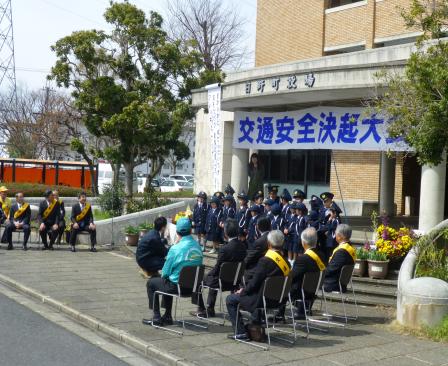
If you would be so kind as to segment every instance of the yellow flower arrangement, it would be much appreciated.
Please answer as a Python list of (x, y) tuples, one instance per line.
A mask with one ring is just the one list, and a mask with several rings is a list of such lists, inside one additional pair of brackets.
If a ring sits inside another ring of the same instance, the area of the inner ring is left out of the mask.
[(405, 227), (399, 228), (398, 230), (394, 229), (389, 226), (383, 224), (378, 226), (377, 230), (377, 234), (378, 238), (375, 243), (377, 250), (382, 253), (386, 254), (388, 258), (402, 257), (406, 255), (415, 243), (415, 240), (412, 235), (410, 230)]
[(181, 211), (177, 213), (172, 221), (173, 224), (176, 224), (179, 219), (182, 218), (186, 217), (187, 218), (192, 219), (192, 215), (194, 215), (188, 205), (187, 208), (185, 211)]

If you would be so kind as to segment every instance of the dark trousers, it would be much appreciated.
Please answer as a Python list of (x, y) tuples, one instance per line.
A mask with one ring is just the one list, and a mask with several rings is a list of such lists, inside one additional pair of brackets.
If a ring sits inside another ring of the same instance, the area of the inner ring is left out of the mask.
[(59, 245), (61, 242), (61, 240), (65, 231), (66, 225), (65, 220), (61, 220), (58, 225), (59, 225), (57, 238), (56, 240)]
[(147, 256), (142, 258), (138, 260), (137, 259), (137, 264), (144, 270), (151, 273), (156, 272), (162, 269), (165, 262), (165, 259), (161, 257), (154, 257), (149, 255)]
[(44, 245), (44, 247), (48, 247), (47, 234), (50, 239), (50, 241), (49, 245), (52, 246), (53, 246), (58, 234), (58, 230), (53, 230), (51, 224), (45, 224), (45, 229), (42, 231), (39, 230), (39, 232), (42, 242)]
[(77, 236), (81, 231), (85, 231), (89, 232), (90, 236), (91, 245), (92, 247), (96, 245), (96, 229), (90, 229), (89, 226), (83, 227), (85, 228), (79, 227), (78, 229), (74, 229), (72, 225), (72, 227), (70, 235), (70, 245), (73, 246), (76, 244), (76, 240)]
[[(226, 301), (226, 305), (230, 320), (234, 329), (236, 328), (236, 333), (239, 334), (244, 334), (245, 332), (244, 323), (240, 312), (239, 315), (238, 312), (238, 306), (240, 302), (240, 295), (238, 294), (231, 294), (227, 296)], [(238, 324), (236, 324), (237, 314), (238, 314), (238, 320)]]
[(325, 246), (324, 249), (324, 251), (325, 261), (327, 265), (329, 261), (335, 248), (336, 247), (329, 247)]
[[(12, 246), (12, 233), (17, 230), (17, 229), (14, 223), (8, 222), (8, 223), (5, 228), (6, 241), (8, 242), (9, 246)], [(24, 234), (24, 238), (23, 245), (26, 246), (29, 239), (31, 230), (29, 224), (23, 224), (22, 229)]]
[[(167, 293), (174, 294), (178, 294), (178, 289), (177, 285), (166, 278), (155, 277), (148, 280), (147, 285), (147, 292), (149, 303), (149, 309), (153, 310), (154, 317), (160, 317), (160, 311), (159, 296), (154, 294), (157, 291), (161, 291)], [(173, 299), (171, 296), (163, 296), (163, 302), (165, 306), (165, 315), (171, 316), (172, 305)], [(154, 307), (152, 306), (154, 302)]]
[[(217, 291), (210, 289), (209, 289), (207, 301), (207, 307), (211, 309), (214, 309), (216, 302), (218, 291)], [(203, 310), (205, 309), (205, 305), (202, 296), (199, 296), (199, 309)]]

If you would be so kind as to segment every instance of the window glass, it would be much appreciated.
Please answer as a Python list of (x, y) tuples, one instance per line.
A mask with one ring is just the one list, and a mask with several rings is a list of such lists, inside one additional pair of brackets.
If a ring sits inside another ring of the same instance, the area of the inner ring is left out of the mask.
[(308, 182), (317, 183), (329, 183), (330, 157), (329, 159), (330, 153), (325, 150), (313, 150), (309, 152), (308, 163)]
[(302, 183), (304, 182), (305, 174), (307, 151), (305, 150), (291, 150), (290, 153), (289, 160), (288, 177), (288, 181), (293, 182)]

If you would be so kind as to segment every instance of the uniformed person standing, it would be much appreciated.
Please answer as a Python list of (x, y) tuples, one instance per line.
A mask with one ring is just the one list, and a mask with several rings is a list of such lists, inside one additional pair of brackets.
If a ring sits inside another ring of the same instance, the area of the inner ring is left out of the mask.
[(293, 191), (293, 200), (294, 202), (303, 203), (303, 202), (306, 198), (306, 193), (299, 189), (297, 189)]
[(227, 196), (231, 196), (232, 198), (232, 206), (235, 212), (236, 212), (236, 202), (234, 198), (235, 191), (231, 185), (229, 184), (228, 183), (224, 190), (224, 192), (226, 195)]
[(287, 221), (290, 214), (290, 202), (292, 199), (292, 198), (288, 190), (286, 189), (284, 189), (281, 196), (281, 206), (280, 204), (281, 210), (281, 215), (283, 219)]
[(271, 226), (272, 230), (279, 230), (283, 232), (284, 226), (284, 220), (281, 214), (281, 206), (276, 203), (274, 203), (271, 207), (271, 215), (270, 220), (271, 218)]
[(214, 195), (210, 203), (210, 207), (207, 214), (206, 225), (206, 229), (207, 241), (211, 241), (213, 246), (209, 253), (214, 254), (218, 250), (219, 245), (222, 241), (221, 229), (219, 224), (221, 219), (222, 211), (220, 207), (221, 203), (219, 196)]
[(219, 224), (221, 229), (222, 238), (221, 242), (224, 242), (224, 225), (225, 221), (229, 218), (231, 219), (235, 218), (235, 214), (236, 214), (234, 207), (233, 209), (234, 203), (234, 199), (232, 195), (228, 195), (224, 197), (224, 205), (222, 209), (222, 213)]
[(195, 234), (197, 235), (199, 244), (202, 245), (203, 252), (205, 251), (206, 245), (206, 224), (208, 208), (207, 199), (207, 194), (202, 191), (197, 194), (197, 200), (194, 206), (193, 211), (193, 220), (192, 225), (194, 229)]
[(239, 234), (240, 240), (244, 239), (245, 240), (247, 235), (247, 231), (249, 223), (251, 217), (250, 213), (248, 209), (248, 203), (249, 199), (246, 193), (242, 190), (237, 196), (239, 203), (239, 207), (236, 213), (236, 219), (238, 223), (239, 229)]
[(258, 239), (260, 233), (258, 231), (256, 226), (257, 224), (258, 219), (260, 215), (260, 209), (258, 205), (252, 205), (249, 209), (250, 215), (251, 213), (251, 218), (248, 225), (248, 229), (247, 240), (248, 247), (250, 250), (253, 243), (254, 243), (256, 239)]
[(260, 190), (254, 195), (253, 200), (253, 204), (258, 206), (259, 208), (259, 213), (262, 214), (265, 210), (263, 203), (264, 199), (264, 195), (263, 191)]
[(278, 196), (278, 192), (279, 186), (277, 185), (269, 185), (268, 188), (268, 194), (270, 199), (274, 201), (274, 203), (280, 204), (280, 199)]
[[(60, 220), (60, 209), (59, 202), (54, 199), (53, 193), (51, 190), (47, 190), (44, 195), (45, 199), (40, 203), (39, 208), (37, 219), (39, 223), (39, 232), (43, 245), (42, 250), (46, 250), (48, 249), (53, 250), (53, 245), (55, 241), (58, 234), (58, 224)], [(47, 235), (50, 239), (50, 242), (48, 246)]]

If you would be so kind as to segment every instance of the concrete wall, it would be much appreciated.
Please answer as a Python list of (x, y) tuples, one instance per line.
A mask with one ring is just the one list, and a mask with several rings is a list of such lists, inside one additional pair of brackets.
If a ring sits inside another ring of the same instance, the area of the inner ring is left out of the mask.
[[(125, 245), (125, 237), (124, 230), (128, 225), (136, 226), (140, 224), (148, 222), (151, 223), (159, 216), (172, 217), (177, 213), (186, 209), (187, 205), (189, 205), (191, 209), (195, 199), (187, 199), (165, 206), (153, 209), (125, 215), (111, 219), (103, 220), (96, 222), (97, 230), (97, 240), (99, 245), (109, 244), (113, 241), (117, 245)], [(83, 243), (88, 243), (88, 236), (80, 236), (79, 241)]]

